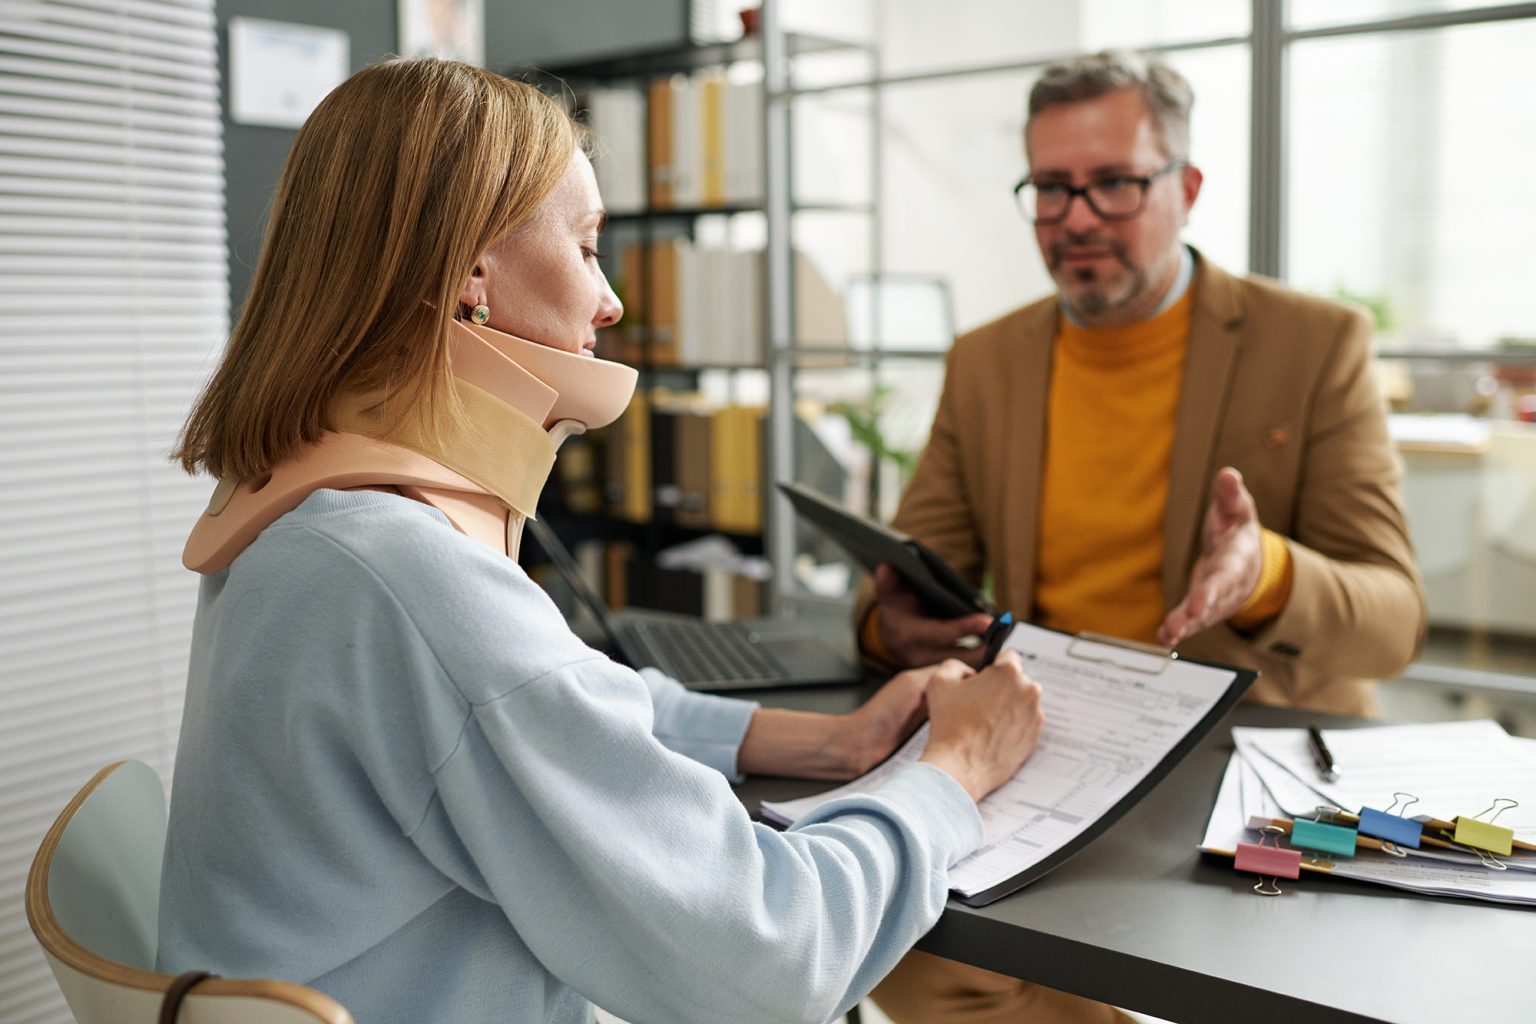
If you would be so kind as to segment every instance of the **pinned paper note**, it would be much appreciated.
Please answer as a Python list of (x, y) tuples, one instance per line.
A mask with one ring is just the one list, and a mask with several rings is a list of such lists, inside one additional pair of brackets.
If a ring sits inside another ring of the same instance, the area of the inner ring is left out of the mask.
[(1398, 846), (1416, 849), (1420, 847), (1423, 825), (1419, 822), (1364, 806), (1359, 813), (1358, 832), (1363, 835), (1370, 836), (1390, 842)]
[(1296, 819), (1292, 824), (1291, 842), (1294, 846), (1320, 851), (1346, 857), (1354, 857), (1357, 838), (1355, 830), (1335, 825), (1303, 819)]

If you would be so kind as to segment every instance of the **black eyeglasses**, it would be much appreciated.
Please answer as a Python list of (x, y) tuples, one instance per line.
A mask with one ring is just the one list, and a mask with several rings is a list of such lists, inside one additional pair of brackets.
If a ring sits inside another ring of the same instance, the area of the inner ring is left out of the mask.
[(1143, 209), (1148, 188), (1158, 179), (1186, 166), (1185, 161), (1175, 160), (1146, 176), (1116, 175), (1097, 179), (1082, 187), (1060, 182), (1037, 183), (1027, 175), (1013, 189), (1015, 200), (1023, 217), (1034, 224), (1047, 226), (1059, 223), (1067, 217), (1073, 199), (1081, 196), (1094, 213), (1104, 220), (1127, 220), (1136, 217)]

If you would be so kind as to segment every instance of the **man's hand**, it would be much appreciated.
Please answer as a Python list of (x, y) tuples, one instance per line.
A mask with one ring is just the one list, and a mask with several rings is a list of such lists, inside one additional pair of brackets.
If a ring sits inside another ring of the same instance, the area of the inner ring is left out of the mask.
[(1192, 572), (1189, 589), (1183, 601), (1168, 613), (1158, 631), (1157, 642), (1171, 648), (1186, 638), (1227, 620), (1246, 602), (1259, 580), (1262, 567), (1261, 531), (1254, 502), (1236, 468), (1224, 467), (1214, 477), (1211, 502), (1203, 522), (1201, 554)]
[(932, 727), (922, 760), (940, 768), (961, 784), (976, 802), (1013, 776), (1037, 744), (1044, 717), (1040, 704), (1040, 686), (1024, 673), (1017, 653), (1004, 650), (989, 667), (973, 675), (962, 675), (948, 666), (959, 666), (954, 660), (941, 665), (930, 681), (927, 698)]
[(963, 637), (984, 635), (992, 620), (991, 616), (983, 613), (946, 620), (929, 617), (923, 610), (920, 600), (890, 565), (881, 564), (875, 574), (880, 638), (887, 654), (899, 666), (931, 665), (952, 658), (977, 668), (985, 653), (979, 645), (968, 650), (956, 645)]

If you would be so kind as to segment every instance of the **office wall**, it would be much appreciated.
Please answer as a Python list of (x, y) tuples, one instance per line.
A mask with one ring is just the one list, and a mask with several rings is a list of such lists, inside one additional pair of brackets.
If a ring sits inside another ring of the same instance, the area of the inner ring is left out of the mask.
[(216, 10), (223, 107), (231, 311), (239, 311), (254, 271), (267, 211), (294, 132), (286, 129), (236, 124), (229, 119), (228, 25), (231, 18), (248, 17), (338, 29), (349, 34), (351, 69), (355, 71), (394, 51), (397, 44), (396, 0), (348, 0), (344, 3), (316, 3), (311, 0), (218, 0)]
[(547, 64), (562, 60), (658, 46), (678, 45), (688, 38), (690, 0), (562, 0), (558, 3), (497, 0), (485, 0), (487, 66), (495, 70), (529, 62)]

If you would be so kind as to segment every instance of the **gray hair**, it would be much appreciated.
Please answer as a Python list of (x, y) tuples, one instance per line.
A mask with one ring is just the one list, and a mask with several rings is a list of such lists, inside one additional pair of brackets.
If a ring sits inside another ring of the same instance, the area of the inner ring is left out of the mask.
[(1124, 89), (1133, 89), (1141, 95), (1151, 114), (1165, 153), (1170, 159), (1187, 160), (1189, 155), (1189, 119), (1194, 97), (1188, 81), (1178, 72), (1158, 58), (1122, 50), (1110, 50), (1049, 65), (1031, 89), (1028, 104), (1029, 120), (1048, 107), (1094, 99)]

